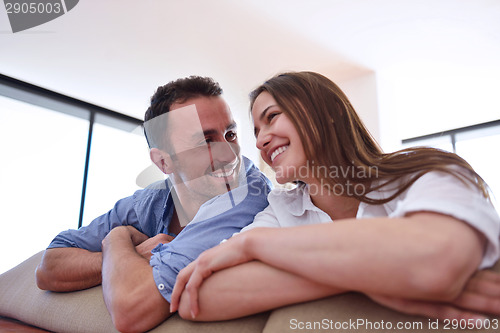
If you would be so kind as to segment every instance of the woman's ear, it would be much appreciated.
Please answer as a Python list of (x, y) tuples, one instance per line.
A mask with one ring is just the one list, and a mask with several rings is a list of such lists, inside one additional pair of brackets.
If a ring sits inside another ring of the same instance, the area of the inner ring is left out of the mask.
[(173, 171), (174, 166), (173, 168), (172, 160), (169, 154), (157, 148), (151, 148), (150, 151), (150, 157), (153, 163), (165, 174), (171, 174)]

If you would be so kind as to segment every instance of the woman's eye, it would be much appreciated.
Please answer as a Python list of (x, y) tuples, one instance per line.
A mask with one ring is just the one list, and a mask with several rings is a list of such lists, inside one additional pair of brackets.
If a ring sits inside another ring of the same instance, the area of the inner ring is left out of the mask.
[(268, 114), (267, 118), (268, 122), (271, 122), (274, 118), (280, 114), (280, 112), (272, 112)]

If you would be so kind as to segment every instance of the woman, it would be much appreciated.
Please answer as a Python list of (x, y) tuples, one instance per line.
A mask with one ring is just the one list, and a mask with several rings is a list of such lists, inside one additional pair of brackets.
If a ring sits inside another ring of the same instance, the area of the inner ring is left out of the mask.
[[(298, 187), (287, 191), (275, 190), (269, 196), (269, 207), (256, 216), (254, 223), (226, 242), (206, 252), (179, 274), (172, 298), (172, 310), (177, 310), (181, 293), (186, 288), (179, 311), (183, 317), (205, 320), (229, 319), (286, 305), (350, 291), (359, 291), (388, 306), (408, 312), (428, 314), (433, 305), (422, 301), (454, 302), (458, 306), (480, 311), (493, 310), (488, 306), (468, 303), (464, 298), (463, 288), (478, 285), (474, 281), (467, 283), (476, 270), (494, 265), (499, 256), (499, 238), (500, 220), (489, 200), (486, 184), (463, 159), (454, 154), (428, 148), (412, 148), (385, 155), (370, 135), (342, 91), (330, 80), (317, 73), (301, 72), (281, 74), (264, 83), (251, 94), (251, 107), (258, 147), (265, 162), (275, 169), (278, 183), (296, 182)], [(474, 277), (482, 282), (497, 278), (487, 272)]]

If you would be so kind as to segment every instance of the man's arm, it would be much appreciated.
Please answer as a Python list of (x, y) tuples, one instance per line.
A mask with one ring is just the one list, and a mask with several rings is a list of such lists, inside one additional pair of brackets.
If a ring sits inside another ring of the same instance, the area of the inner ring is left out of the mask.
[[(92, 252), (84, 249), (65, 247), (47, 249), (44, 254), (41, 261), (36, 270), (36, 280), (37, 284), (40, 289), (61, 292), (80, 290), (89, 288), (101, 284), (102, 252)], [(165, 234), (159, 234), (150, 238), (138, 231), (134, 227), (126, 226), (133, 235), (134, 242), (139, 244), (136, 247), (137, 253), (141, 254), (145, 259), (149, 260), (151, 256), (151, 250), (161, 243), (164, 244), (173, 240), (172, 236)]]
[(132, 233), (127, 227), (117, 227), (112, 230), (103, 241), (103, 255), (102, 276), (103, 294), (106, 305), (115, 326), (120, 332), (144, 332), (158, 325), (171, 315), (169, 308), (169, 304), (160, 293), (153, 278), (152, 268), (147, 260), (137, 252)]
[(79, 290), (89, 288), (101, 284), (101, 276), (102, 256), (101, 252), (91, 252), (87, 250), (78, 248), (52, 248), (46, 250), (39, 265), (36, 270), (36, 281), (39, 288), (44, 290), (48, 290), (61, 292)]

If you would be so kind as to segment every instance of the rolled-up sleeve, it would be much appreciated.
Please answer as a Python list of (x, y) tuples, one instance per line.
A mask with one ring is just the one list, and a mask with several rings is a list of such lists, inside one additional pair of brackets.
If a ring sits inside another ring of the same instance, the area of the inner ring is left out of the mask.
[(131, 225), (138, 226), (138, 221), (133, 202), (134, 198), (132, 196), (119, 200), (111, 210), (95, 219), (87, 226), (76, 229), (71, 229), (63, 231), (54, 238), (48, 247), (49, 248), (75, 247), (85, 249), (94, 252), (99, 252), (103, 249), (101, 243), (112, 228), (121, 225)]
[(153, 254), (150, 261), (153, 271), (153, 277), (158, 289), (164, 298), (170, 303), (173, 289), (178, 273), (191, 262), (195, 259), (171, 250), (165, 245), (158, 245), (152, 252)]

